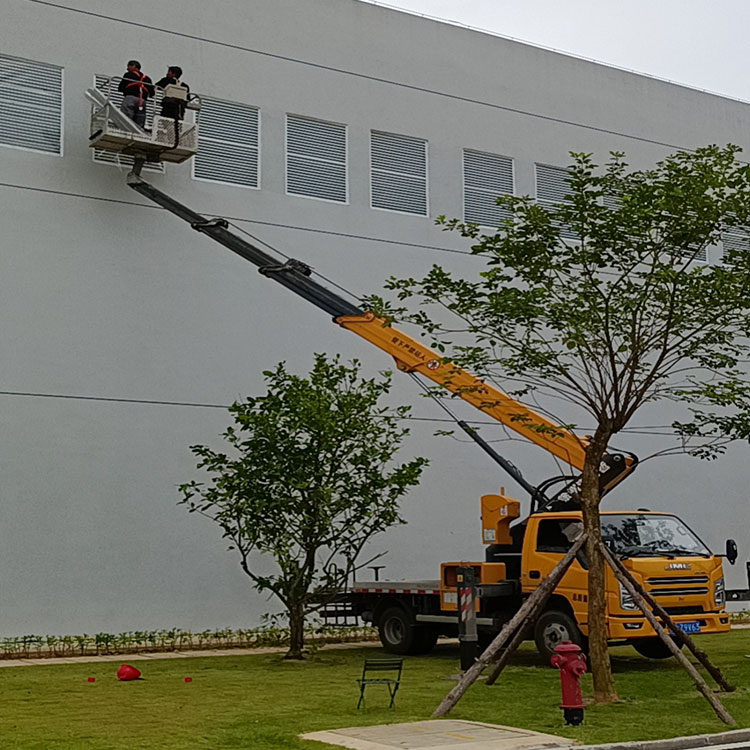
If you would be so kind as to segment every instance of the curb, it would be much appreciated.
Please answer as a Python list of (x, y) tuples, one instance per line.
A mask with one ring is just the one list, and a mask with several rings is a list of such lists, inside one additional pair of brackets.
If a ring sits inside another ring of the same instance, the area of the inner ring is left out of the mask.
[(750, 746), (750, 729), (741, 729), (715, 734), (706, 734), (652, 741), (642, 741), (580, 746), (577, 750), (682, 750), (686, 748), (697, 748), (744, 742), (749, 743), (746, 747)]

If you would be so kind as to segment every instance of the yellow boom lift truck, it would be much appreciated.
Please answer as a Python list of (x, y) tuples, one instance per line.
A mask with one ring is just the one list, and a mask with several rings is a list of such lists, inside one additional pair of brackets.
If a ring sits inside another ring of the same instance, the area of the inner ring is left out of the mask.
[[(457, 567), (472, 566), (477, 583), (476, 617), (480, 641), (489, 642), (566, 553), (583, 525), (576, 498), (588, 440), (552, 422), (451, 363), (367, 310), (362, 310), (312, 278), (310, 267), (295, 259), (282, 263), (229, 229), (227, 220), (202, 216), (145, 181), (140, 174), (146, 160), (184, 161), (197, 151), (197, 125), (183, 126), (190, 137), (182, 146), (174, 124), (176, 143), (156, 143), (144, 134), (122, 132), (131, 125), (115, 115), (106, 97), (88, 90), (92, 104), (92, 145), (132, 155), (136, 161), (126, 180), (131, 188), (186, 222), (195, 229), (257, 266), (261, 274), (299, 295), (333, 318), (334, 322), (391, 355), (400, 371), (426, 378), (453, 393), (569, 465), (574, 473), (534, 486), (463, 421), (457, 423), (532, 496), (530, 514), (522, 520), (519, 502), (501, 492), (481, 497), (482, 541), (487, 547), (484, 562), (443, 562), (438, 580), (356, 583), (331, 606), (330, 616), (353, 615), (377, 626), (384, 648), (398, 654), (426, 653), (433, 648), (439, 635), (457, 634)], [(609, 548), (685, 633), (725, 633), (730, 627), (725, 601), (750, 601), (750, 589), (725, 592), (721, 557), (736, 562), (737, 544), (728, 539), (725, 555), (714, 554), (677, 515), (643, 509), (601, 512), (602, 537)], [(560, 582), (534, 626), (532, 635), (540, 652), (547, 658), (563, 639), (584, 645), (587, 633), (587, 561), (580, 553)], [(606, 572), (607, 629), (610, 642), (631, 643), (640, 654), (653, 659), (672, 655), (608, 568)], [(630, 453), (607, 452), (600, 468), (600, 488), (603, 495), (634, 471), (638, 459)], [(554, 429), (539, 431), (528, 429), (528, 423)], [(160, 132), (171, 133), (165, 124)]]

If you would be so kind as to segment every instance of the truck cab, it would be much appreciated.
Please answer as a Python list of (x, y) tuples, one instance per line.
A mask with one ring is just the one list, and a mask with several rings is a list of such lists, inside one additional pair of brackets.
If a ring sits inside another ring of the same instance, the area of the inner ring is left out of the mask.
[[(690, 634), (725, 632), (729, 630), (729, 618), (725, 611), (725, 588), (721, 561), (680, 518), (671, 513), (640, 511), (601, 511), (602, 540), (643, 587), (666, 611), (682, 630)], [(588, 580), (586, 555), (580, 552), (557, 587), (535, 627), (535, 639), (538, 649), (546, 656), (564, 639), (584, 645), (587, 634)], [(531, 594), (567, 551), (582, 529), (582, 515), (580, 511), (532, 514), (526, 521), (521, 544), (521, 590), (524, 595)], [(642, 654), (650, 658), (665, 658), (671, 654), (609, 568), (606, 568), (605, 592), (608, 639), (612, 642), (629, 642)], [(493, 559), (503, 555), (498, 549)]]

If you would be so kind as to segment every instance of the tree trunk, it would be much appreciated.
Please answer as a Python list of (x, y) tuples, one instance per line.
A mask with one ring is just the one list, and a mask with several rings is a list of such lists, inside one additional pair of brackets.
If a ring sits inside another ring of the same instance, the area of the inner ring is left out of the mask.
[(291, 602), (288, 608), (288, 615), (290, 630), (290, 648), (283, 658), (289, 660), (303, 660), (304, 636), (304, 626), (305, 622), (303, 606), (299, 603), (295, 602)]
[(605, 581), (605, 565), (601, 550), (601, 531), (599, 517), (599, 466), (608, 442), (609, 435), (603, 433), (599, 427), (587, 448), (581, 487), (581, 501), (584, 529), (587, 534), (586, 551), (589, 566), (588, 575), (588, 623), (589, 657), (593, 679), (594, 701), (598, 703), (606, 703), (618, 700), (614, 685), (607, 643)]

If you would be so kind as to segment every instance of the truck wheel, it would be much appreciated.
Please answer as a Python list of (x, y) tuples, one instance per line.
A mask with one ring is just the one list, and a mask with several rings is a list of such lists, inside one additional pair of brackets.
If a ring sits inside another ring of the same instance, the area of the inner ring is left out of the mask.
[(387, 652), (401, 655), (410, 654), (421, 654), (429, 652), (434, 647), (438, 635), (436, 630), (425, 626), (415, 625), (407, 612), (399, 606), (388, 608), (379, 618), (378, 625), (379, 637), (384, 648)]
[[(658, 637), (651, 637), (631, 640), (631, 643), (637, 652), (644, 657), (651, 659), (665, 659), (674, 656), (672, 652), (664, 642)], [(682, 644), (675, 642), (678, 648), (682, 649)]]
[(573, 617), (564, 612), (556, 610), (548, 610), (539, 617), (534, 627), (534, 638), (537, 649), (544, 659), (549, 662), (555, 647), (565, 641), (569, 641), (586, 650), (586, 641)]
[(408, 653), (415, 654), (426, 654), (431, 652), (435, 646), (437, 642), (439, 634), (435, 628), (422, 625), (413, 626), (414, 634), (414, 644), (412, 650)]
[(480, 630), (478, 633), (478, 643), (480, 652), (483, 653), (491, 644), (496, 636), (498, 632), (491, 632)]

